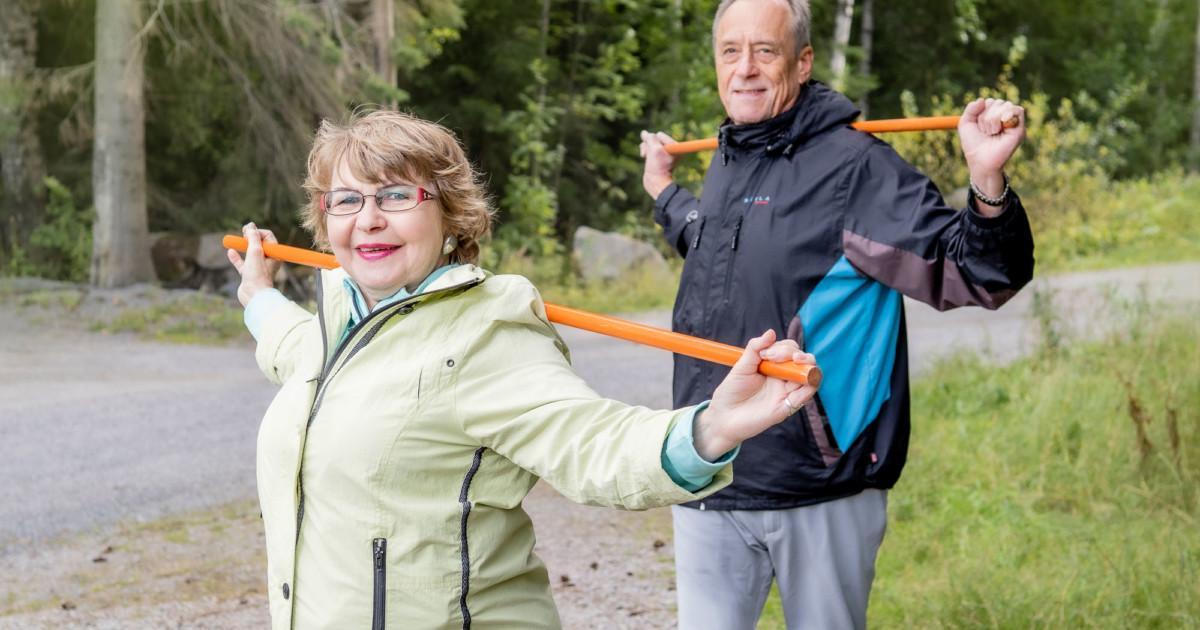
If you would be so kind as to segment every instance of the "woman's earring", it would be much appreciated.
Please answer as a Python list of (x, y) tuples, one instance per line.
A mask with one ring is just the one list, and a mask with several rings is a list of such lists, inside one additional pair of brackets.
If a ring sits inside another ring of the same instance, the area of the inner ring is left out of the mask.
[(445, 256), (449, 254), (455, 250), (458, 244), (457, 238), (452, 235), (446, 237), (442, 250), (442, 252)]

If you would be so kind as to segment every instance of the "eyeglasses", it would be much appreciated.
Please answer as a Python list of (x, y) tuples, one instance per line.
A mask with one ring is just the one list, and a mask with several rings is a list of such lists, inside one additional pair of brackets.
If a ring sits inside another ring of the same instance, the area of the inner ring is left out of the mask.
[[(407, 185), (395, 185), (382, 188), (373, 196), (380, 210), (386, 212), (401, 212), (413, 209), (422, 202), (436, 198), (422, 187)], [(327, 215), (340, 216), (352, 215), (361, 211), (364, 206), (367, 195), (353, 189), (335, 189), (322, 194), (320, 198), (320, 207)]]

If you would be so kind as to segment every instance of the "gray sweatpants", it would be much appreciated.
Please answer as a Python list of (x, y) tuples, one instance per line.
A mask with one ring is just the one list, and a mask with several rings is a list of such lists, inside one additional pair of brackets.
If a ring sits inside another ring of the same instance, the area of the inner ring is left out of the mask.
[(777, 579), (788, 629), (838, 630), (866, 628), (866, 612), (876, 556), (886, 528), (886, 491), (871, 489), (851, 497), (800, 508), (759, 511), (723, 511), (673, 507), (674, 533), (679, 629), (684, 630), (753, 630), (771, 589), (772, 578)]

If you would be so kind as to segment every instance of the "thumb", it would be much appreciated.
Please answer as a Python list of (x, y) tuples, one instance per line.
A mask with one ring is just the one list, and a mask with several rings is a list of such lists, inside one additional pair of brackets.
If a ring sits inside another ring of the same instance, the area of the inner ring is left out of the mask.
[(768, 330), (761, 335), (750, 340), (743, 352), (733, 366), (732, 373), (746, 375), (757, 373), (758, 366), (761, 361), (760, 352), (771, 346), (775, 340), (775, 334), (774, 330)]
[(973, 101), (966, 106), (960, 118), (960, 128), (965, 125), (970, 124), (977, 124), (980, 116), (986, 109), (986, 105), (984, 99), (980, 98)]

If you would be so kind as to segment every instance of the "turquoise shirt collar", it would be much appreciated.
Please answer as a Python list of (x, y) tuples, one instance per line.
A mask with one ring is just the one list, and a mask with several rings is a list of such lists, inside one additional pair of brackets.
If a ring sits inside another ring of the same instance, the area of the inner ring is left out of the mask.
[(431, 284), (444, 273), (460, 265), (456, 263), (451, 263), (436, 269), (425, 278), (414, 292), (410, 293), (403, 286), (395, 293), (379, 301), (372, 310), (367, 308), (365, 297), (355, 282), (347, 276), (344, 280), (344, 286), (351, 298), (350, 319), (348, 328), (352, 328), (364, 319), (371, 313), (387, 306), (424, 292), (427, 288)]

